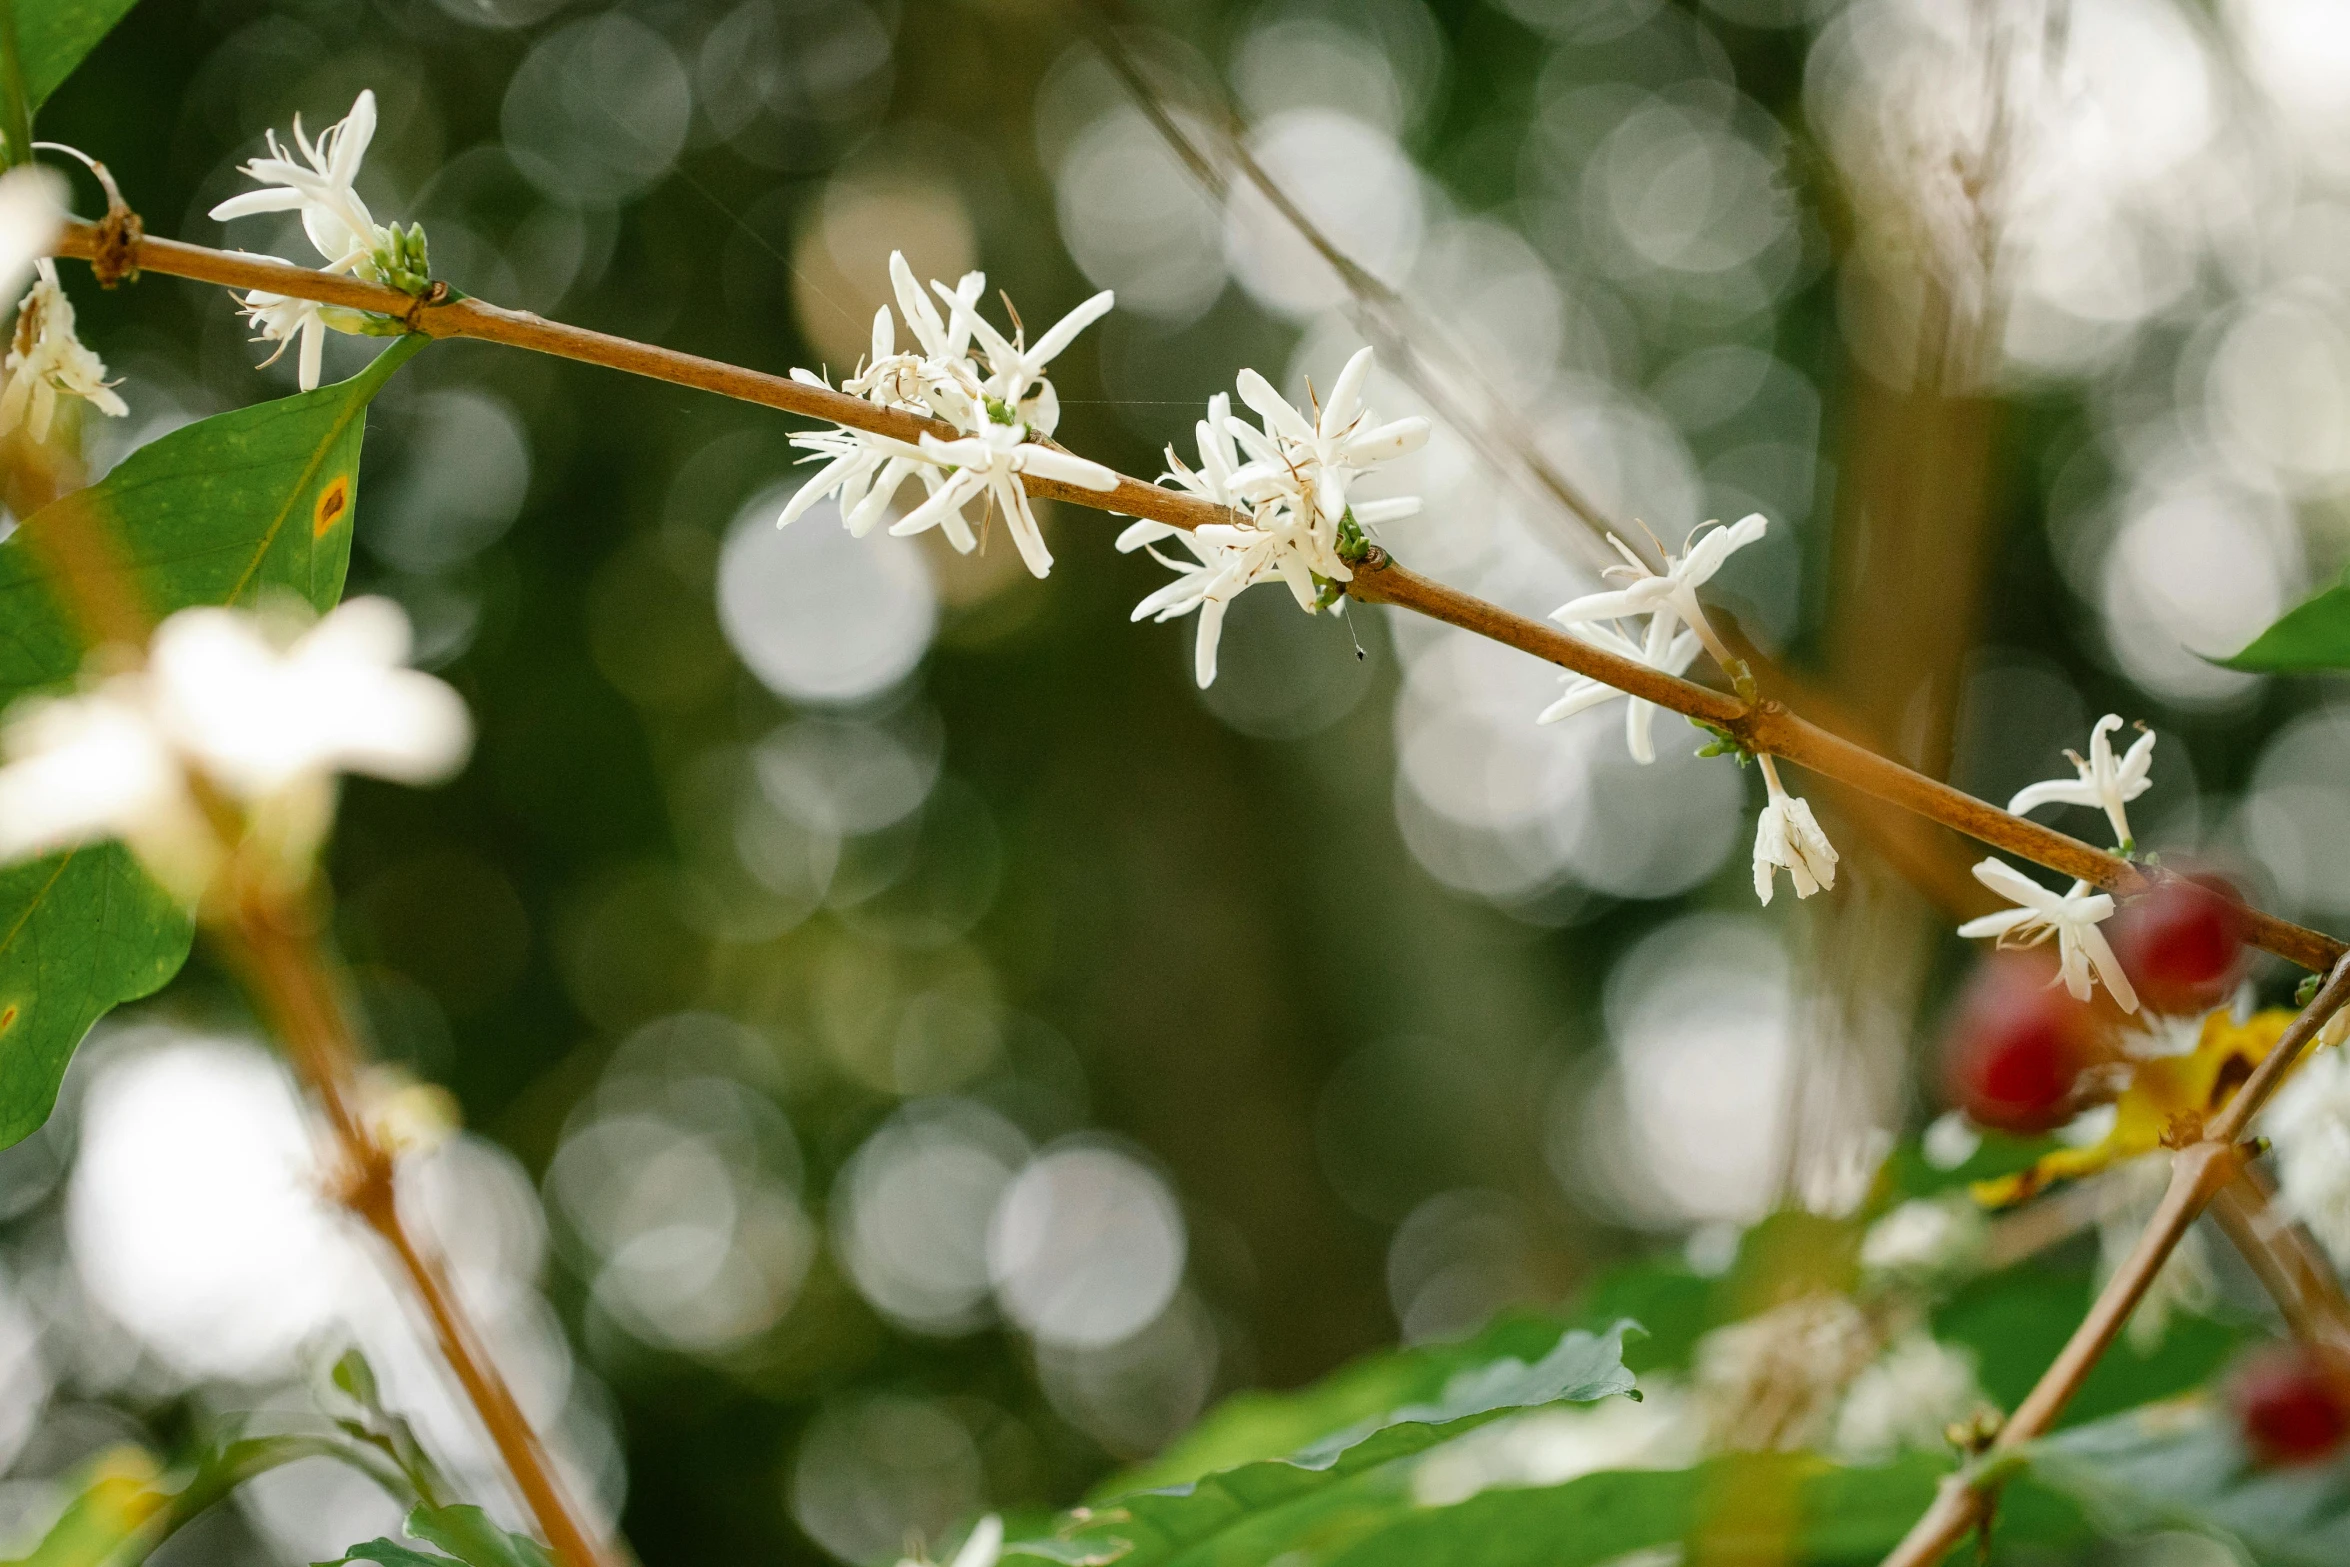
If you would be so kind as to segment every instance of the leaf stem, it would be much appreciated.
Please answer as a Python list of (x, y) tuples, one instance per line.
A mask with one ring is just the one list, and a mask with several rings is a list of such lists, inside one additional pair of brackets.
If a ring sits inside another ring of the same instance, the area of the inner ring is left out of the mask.
[[(1351, 598), (1397, 605), (1479, 634), (1730, 732), (1755, 753), (1768, 753), (2047, 868), (2126, 896), (2147, 890), (2164, 876), (1984, 802), (1811, 724), (1772, 699), (1754, 702), (1657, 671), (1404, 569), (1374, 547), (1346, 587)], [(425, 336), (490, 341), (613, 368), (911, 442), (925, 432), (949, 439), (955, 433), (942, 424), (816, 385), (507, 310), (435, 286), (420, 298), (352, 278), (148, 236), (115, 251), (132, 267), (243, 289), (260, 289), (386, 316)], [(1188, 528), (1230, 520), (1222, 507), (1120, 474), (1113, 490), (1097, 491), (1023, 475), (1029, 494)], [(2245, 930), (2251, 942), (2311, 970), (2328, 970), (2350, 947), (2330, 936), (2248, 909)], [(106, 242), (95, 224), (67, 223), (56, 253), (89, 261), (105, 253)]]

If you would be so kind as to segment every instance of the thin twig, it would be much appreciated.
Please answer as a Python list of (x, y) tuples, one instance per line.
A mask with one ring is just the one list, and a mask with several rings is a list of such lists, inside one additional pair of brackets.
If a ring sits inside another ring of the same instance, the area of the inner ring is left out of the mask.
[(394, 1154), (381, 1143), (358, 1104), (356, 1073), (360, 1052), (333, 969), (310, 921), (271, 896), (257, 895), (240, 900), (232, 917), (213, 931), (289, 1051), (291, 1061), (323, 1109), (335, 1166), (336, 1197), (388, 1246), (428, 1320), (439, 1347), (556, 1555), (572, 1567), (606, 1567), (612, 1558), (585, 1521), (455, 1290), (438, 1254), (413, 1232), (399, 1210)]
[[(2316, 997), (2294, 1019), (2266, 1060), (2198, 1140), (2176, 1154), (2171, 1181), (2152, 1219), (2055, 1360), (2000, 1431), (1985, 1458), (2005, 1458), (2048, 1431), (2146, 1293), (2165, 1262), (2207, 1204), (2240, 1175), (2247, 1163), (2240, 1132), (2282, 1082), (2284, 1074), (2321, 1027), (2350, 1000), (2350, 957), (2337, 962)], [(1989, 1518), (1997, 1480), (1985, 1481), (1975, 1465), (1947, 1477), (1927, 1511), (1884, 1562), (1883, 1567), (1930, 1567)]]
[(2317, 1350), (2330, 1352), (2321, 1359), (2331, 1369), (2350, 1348), (2350, 1299), (2306, 1232), (2275, 1209), (2272, 1185), (2260, 1165), (2248, 1163), (2235, 1180), (2214, 1196), (2210, 1212), (2276, 1304), (2295, 1336)]
[[(1348, 594), (1363, 601), (1395, 604), (1491, 638), (1669, 709), (1726, 728), (1742, 742), (2051, 869), (2127, 896), (2147, 890), (2158, 878), (2113, 855), (1974, 798), (1809, 723), (1773, 700), (1754, 704), (1612, 654), (1558, 630), (1411, 573), (1376, 551), (1354, 573)], [(907, 441), (958, 433), (942, 424), (819, 386), (543, 319), (436, 289), (420, 299), (357, 279), (148, 236), (129, 248), (130, 265), (240, 289), (260, 289), (392, 317), (427, 336), (491, 341), (621, 370)], [(1232, 520), (1225, 508), (1120, 474), (1113, 490), (1095, 491), (1026, 475), (1022, 481), (1032, 495), (1189, 528)], [(2244, 916), (2248, 940), (2306, 968), (2324, 971), (2350, 949), (2334, 938), (2249, 909)], [(56, 253), (87, 260), (101, 253), (103, 238), (94, 224), (68, 223)]]

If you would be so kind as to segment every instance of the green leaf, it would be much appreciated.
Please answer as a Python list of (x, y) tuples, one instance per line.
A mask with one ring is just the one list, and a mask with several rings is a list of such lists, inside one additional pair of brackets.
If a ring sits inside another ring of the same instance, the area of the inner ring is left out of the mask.
[(1552, 1335), (1551, 1347), (1531, 1364), (1515, 1355), (1455, 1369), (1433, 1400), (1405, 1402), (1311, 1440), (1285, 1457), (1243, 1463), (1176, 1485), (1123, 1495), (1110, 1507), (1078, 1510), (1051, 1539), (1007, 1545), (1005, 1555), (1025, 1554), (1066, 1563), (1118, 1561), (1124, 1567), (1181, 1561), (1187, 1564), (1263, 1564), (1308, 1533), (1325, 1540), (1335, 1517), (1366, 1517), (1365, 1493), (1388, 1494), (1403, 1486), (1399, 1461), (1514, 1411), (1563, 1402), (1589, 1402), (1633, 1391), (1633, 1376), (1622, 1364), (1622, 1338), (1634, 1326), (1620, 1322), (1601, 1335), (1578, 1331)]
[(533, 1540), (501, 1529), (478, 1506), (460, 1504), (441, 1507), (420, 1506), (411, 1513), (404, 1528), (411, 1535), (445, 1551), (470, 1567), (552, 1567), (545, 1550)]
[(170, 1494), (161, 1487), (159, 1471), (152, 1457), (139, 1449), (126, 1447), (104, 1453), (81, 1475), (81, 1488), (29, 1555), (5, 1567), (97, 1567), (108, 1562), (140, 1560), (168, 1530)]
[[(398, 342), (349, 382), (197, 421), (134, 452), (101, 483), (38, 512), (22, 530), (76, 525), (92, 500), (109, 515), (147, 606), (159, 616), (195, 604), (251, 604), (265, 592), (294, 591), (322, 612), (338, 601), (347, 569), (364, 414), (371, 397), (424, 340)], [(184, 963), (193, 933), (185, 911), (143, 874), (121, 846), (105, 843), (0, 870), (0, 1148), (22, 1139), (45, 1121), (72, 1050), (107, 1009), (159, 989)], [(0, 544), (0, 707), (30, 692), (71, 683), (84, 658), (80, 636), (21, 534)]]
[(28, 114), (37, 110), (132, 7), (135, 0), (13, 0)]
[(2267, 1469), (2254, 1464), (2225, 1411), (2202, 1399), (2192, 1398), (2136, 1410), (2044, 1439), (2026, 1450), (2032, 1477), (2077, 1499), (2100, 1526), (2117, 1533), (2180, 1526), (2234, 1540), (2257, 1562), (2282, 1567), (2334, 1567), (2350, 1558), (2350, 1461)]
[(2343, 582), (2323, 591), (2287, 613), (2232, 658), (2210, 660), (2226, 668), (2255, 673), (2292, 672), (2350, 668), (2350, 576)]
[(415, 1550), (381, 1537), (351, 1547), (344, 1557), (328, 1562), (314, 1564), (314, 1567), (344, 1567), (351, 1562), (370, 1562), (385, 1567), (452, 1567), (451, 1558), (434, 1553)]

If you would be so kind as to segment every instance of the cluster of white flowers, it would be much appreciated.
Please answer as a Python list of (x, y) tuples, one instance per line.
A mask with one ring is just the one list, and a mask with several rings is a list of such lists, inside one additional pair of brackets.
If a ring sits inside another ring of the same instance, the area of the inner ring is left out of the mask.
[[(354, 186), (377, 125), (373, 91), (362, 90), (347, 116), (312, 141), (295, 118), (291, 152), (268, 133), (268, 155), (244, 165), (243, 172), (264, 187), (219, 202), (209, 215), (217, 221), (284, 211), (299, 212), (306, 235), (325, 263), (320, 270), (420, 293), (429, 282), (426, 239), (420, 226), (379, 225)], [(257, 289), (246, 294), (243, 309), (257, 329), (256, 340), (279, 344), (270, 364), (299, 338), (298, 383), (305, 392), (318, 386), (326, 329), (361, 334), (375, 330), (377, 317)]]
[[(1987, 858), (1972, 868), (1976, 879), (2017, 906), (1971, 920), (1958, 928), (1962, 938), (1996, 938), (2001, 947), (2037, 945), (2053, 936), (2058, 942), (2061, 977), (2069, 992), (2083, 1002), (2091, 998), (2094, 980), (2102, 980), (2123, 1011), (2136, 1013), (2139, 998), (2099, 926), (2115, 912), (2114, 898), (2077, 879), (2065, 893), (2057, 894), (1997, 859)], [(2094, 726), (2089, 759), (2067, 752), (2079, 776), (2034, 784), (2014, 795), (2008, 810), (2019, 815), (2046, 803), (2067, 803), (2100, 807), (2113, 827), (2119, 851), (2127, 855), (2135, 847), (2125, 806), (2147, 790), (2155, 733), (2149, 730), (2117, 759), (2107, 737), (2124, 723), (2118, 715), (2107, 714)]]
[[(1228, 396), (1217, 393), (1195, 431), (1200, 467), (1191, 469), (1170, 445), (1165, 481), (1232, 514), (1233, 521), (1187, 531), (1156, 521), (1137, 521), (1116, 542), (1122, 553), (1144, 548), (1178, 577), (1139, 602), (1131, 618), (1164, 620), (1199, 613), (1194, 676), (1202, 689), (1214, 682), (1224, 606), (1251, 585), (1278, 578), (1309, 614), (1324, 603), (1323, 584), (1352, 580), (1347, 554), (1369, 529), (1419, 513), (1418, 497), (1350, 501), (1349, 490), (1357, 475), (1426, 444), (1430, 423), (1418, 415), (1378, 422), (1362, 401), (1375, 353), (1367, 346), (1351, 357), (1312, 419), (1254, 370), (1244, 368), (1237, 377), (1238, 395), (1263, 421), (1261, 427), (1233, 414)], [(1179, 539), (1191, 559), (1171, 559), (1153, 546)]]
[(21, 301), (12, 342), (5, 359), (6, 384), (0, 391), (0, 436), (25, 426), (34, 442), (47, 440), (60, 395), (81, 398), (105, 414), (122, 418), (129, 410), (106, 377), (106, 367), (97, 354), (77, 339), (74, 308), (62, 290), (53, 260), (44, 257), (35, 264), (35, 278), (30, 292)]
[(1947, 1429), (1986, 1407), (1973, 1354), (1915, 1329), (1898, 1337), (1876, 1360), (1863, 1369), (1844, 1393), (1828, 1449), (1848, 1464), (1884, 1463), (1906, 1450), (1947, 1452)]
[(0, 739), (0, 864), (110, 838), (126, 842), (158, 880), (189, 903), (200, 898), (232, 848), (208, 805), (224, 802), (239, 814), (238, 830), (277, 864), (299, 867), (315, 851), (331, 819), (335, 775), (349, 771), (418, 785), (443, 779), (461, 765), (471, 743), (470, 721), (458, 695), (440, 680), (406, 668), (411, 634), (404, 611), (386, 599), (348, 600), (307, 629), (293, 616), (208, 607), (182, 610), (155, 630), (143, 668), (104, 676), (72, 696), (27, 698), (8, 714)]
[[(925, 432), (913, 443), (846, 426), (790, 438), (826, 465), (796, 492), (778, 519), (786, 527), (828, 496), (835, 496), (848, 531), (862, 537), (879, 521), (907, 478), (920, 479), (928, 497), (889, 530), (905, 536), (937, 527), (963, 553), (976, 548), (987, 518), (999, 512), (1025, 565), (1041, 579), (1053, 563), (1021, 479), (1025, 474), (1102, 492), (1116, 487), (1113, 470), (1049, 444), (1060, 407), (1045, 368), (1089, 325), (1110, 309), (1115, 296), (1104, 290), (1078, 306), (1030, 346), (1019, 329), (1007, 340), (977, 313), (985, 274), (971, 271), (952, 289), (933, 281), (937, 302), (923, 292), (902, 254), (892, 252), (890, 270), (898, 307), (917, 346), (901, 353), (888, 305), (876, 311), (869, 357), (841, 388), (883, 407), (947, 422), (959, 434), (947, 441)], [(793, 378), (811, 386), (829, 384), (814, 372), (795, 368)], [(986, 506), (976, 529), (968, 509), (982, 500)]]

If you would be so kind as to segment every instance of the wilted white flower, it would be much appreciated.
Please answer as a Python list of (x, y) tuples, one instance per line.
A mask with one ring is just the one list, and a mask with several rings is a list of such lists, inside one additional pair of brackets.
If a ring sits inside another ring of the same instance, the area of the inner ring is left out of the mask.
[(991, 423), (976, 434), (945, 442), (924, 433), (919, 450), (934, 463), (953, 470), (929, 497), (890, 529), (893, 535), (915, 534), (962, 516), (963, 508), (984, 494), (992, 511), (1000, 510), (1019, 554), (1035, 577), (1047, 576), (1053, 561), (1020, 479), (1025, 473), (1104, 492), (1116, 487), (1117, 475), (1105, 466), (1055, 448), (1027, 440), (1024, 426)]
[(413, 784), (437, 781), (460, 765), (470, 745), (470, 723), (459, 697), (440, 680), (403, 667), (410, 649), (407, 617), (387, 599), (347, 601), (298, 635), (247, 611), (202, 606), (173, 615), (153, 634), (144, 670), (112, 676), (79, 696), (32, 700), (8, 718), (0, 780), (0, 858), (20, 859), (111, 836), (123, 839), (167, 886), (191, 900), (200, 893), (223, 849), (194, 803), (193, 773), (243, 811), (250, 831), (278, 855), (300, 858), (313, 851), (331, 813), (334, 776), (349, 771)]
[(1913, 1331), (1902, 1336), (1854, 1378), (1837, 1415), (1830, 1451), (1847, 1463), (1866, 1464), (1886, 1461), (1905, 1450), (1946, 1451), (1946, 1428), (1974, 1414), (1986, 1402), (1977, 1381), (1974, 1356), (1962, 1348), (1943, 1344), (1923, 1331)]
[[(1695, 631), (1678, 627), (1671, 617), (1652, 616), (1645, 639), (1636, 641), (1611, 622), (1577, 622), (1567, 625), (1568, 632), (1600, 648), (1670, 675), (1683, 675), (1702, 646)], [(1632, 760), (1645, 765), (1654, 761), (1652, 730), (1655, 704), (1580, 673), (1568, 672), (1564, 677), (1565, 693), (1537, 716), (1537, 724), (1552, 724), (1620, 696), (1626, 699), (1626, 740)]]
[(1807, 898), (1822, 889), (1833, 889), (1839, 855), (1817, 823), (1808, 802), (1784, 790), (1771, 756), (1758, 757), (1769, 795), (1758, 819), (1753, 855), (1753, 881), (1758, 898), (1766, 905), (1772, 900), (1776, 870), (1785, 868), (1799, 898)]
[(0, 174), (0, 298), (12, 294), (32, 274), (36, 260), (49, 254), (61, 230), (65, 215), (66, 185), (60, 176), (53, 171), (27, 162)]
[(2067, 751), (2078, 773), (2077, 779), (2046, 781), (2029, 786), (2012, 797), (2008, 810), (2020, 816), (2045, 803), (2064, 803), (2099, 807), (2105, 812), (2116, 836), (2118, 846), (2125, 854), (2135, 848), (2125, 806), (2150, 788), (2149, 772), (2156, 735), (2150, 728), (2117, 760), (2107, 736), (2122, 727), (2120, 715), (2106, 714), (2094, 725), (2089, 758)]
[(2262, 1123), (2276, 1149), (2279, 1182), (2279, 1207), (2307, 1227), (2339, 1268), (2350, 1268), (2350, 1061), (2338, 1046), (2312, 1052), (2278, 1093)]
[(13, 339), (5, 360), (7, 384), (0, 392), (0, 435), (25, 424), (34, 442), (46, 441), (60, 394), (81, 398), (109, 416), (123, 417), (129, 410), (105, 378), (106, 367), (97, 355), (77, 338), (74, 308), (61, 287), (53, 261), (44, 257), (36, 262), (36, 277), (31, 290), (21, 301)]
[(1746, 1320), (1713, 1331), (1697, 1342), (1693, 1360), (1695, 1390), (1705, 1426), (1708, 1451), (1766, 1451), (1817, 1448), (1829, 1437), (1846, 1387), (1878, 1353), (1878, 1335), (1860, 1308), (1844, 1295), (1820, 1292), (1785, 1303)]
[(1870, 1273), (1921, 1277), (1947, 1273), (1969, 1265), (1979, 1253), (1987, 1231), (1981, 1210), (1970, 1201), (1920, 1198), (1905, 1202), (1874, 1222), (1864, 1235), (1859, 1256), (1861, 1267)]
[(2137, 1011), (2137, 995), (2098, 925), (2114, 912), (2113, 898), (2078, 880), (2063, 894), (2054, 893), (1996, 858), (1987, 858), (1973, 867), (1973, 874), (1985, 886), (2019, 906), (1962, 923), (1957, 934), (1965, 938), (1995, 937), (2001, 947), (2036, 945), (2053, 935), (2058, 939), (2062, 980), (2074, 998), (2087, 1002), (2093, 992), (2092, 973), (2103, 982), (2125, 1012)]
[[(1623, 619), (1642, 614), (1671, 618), (1691, 627), (1711, 645), (1713, 639), (1695, 590), (1715, 576), (1732, 553), (1766, 536), (1767, 520), (1755, 512), (1726, 527), (1715, 523), (1709, 531), (1694, 534), (1679, 557), (1664, 551), (1665, 570), (1658, 574), (1614, 535), (1608, 536), (1626, 563), (1608, 568), (1603, 575), (1626, 584), (1622, 587), (1580, 597), (1554, 611), (1551, 618), (1565, 625)], [(1658, 635), (1651, 626), (1651, 642)]]

